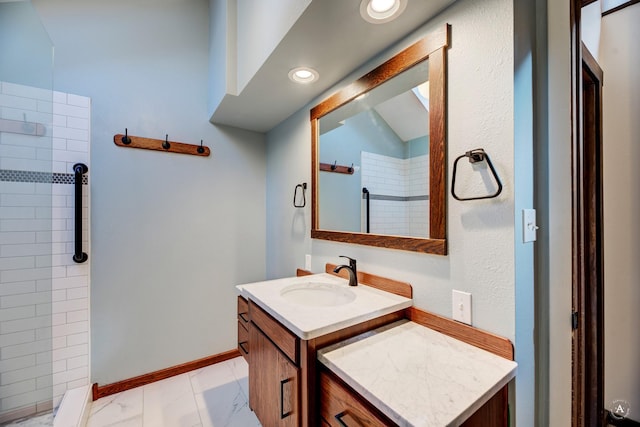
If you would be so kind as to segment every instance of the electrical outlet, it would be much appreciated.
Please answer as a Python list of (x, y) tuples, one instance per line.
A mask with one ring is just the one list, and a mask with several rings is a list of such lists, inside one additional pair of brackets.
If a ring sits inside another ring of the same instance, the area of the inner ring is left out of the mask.
[(305, 257), (305, 270), (311, 271), (311, 254), (306, 254)]
[(471, 325), (471, 295), (470, 293), (454, 290), (452, 290), (452, 319), (466, 324)]

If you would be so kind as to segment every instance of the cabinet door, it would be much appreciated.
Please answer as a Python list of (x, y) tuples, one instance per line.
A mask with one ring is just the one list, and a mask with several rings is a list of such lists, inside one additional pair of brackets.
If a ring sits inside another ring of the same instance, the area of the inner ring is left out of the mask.
[(249, 335), (249, 340), (251, 359), (249, 366), (249, 401), (251, 409), (255, 412), (262, 425), (266, 427), (278, 426), (295, 427), (299, 426), (299, 368), (292, 364), (257, 327), (250, 322)]

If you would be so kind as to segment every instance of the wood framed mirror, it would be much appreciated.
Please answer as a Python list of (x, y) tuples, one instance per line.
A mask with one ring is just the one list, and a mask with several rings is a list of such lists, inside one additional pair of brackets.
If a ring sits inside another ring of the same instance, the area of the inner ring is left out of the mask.
[(447, 254), (446, 229), (446, 50), (449, 45), (450, 25), (445, 25), (439, 30), (419, 40), (364, 76), (312, 108), (310, 114), (312, 138), (312, 238), (443, 255)]

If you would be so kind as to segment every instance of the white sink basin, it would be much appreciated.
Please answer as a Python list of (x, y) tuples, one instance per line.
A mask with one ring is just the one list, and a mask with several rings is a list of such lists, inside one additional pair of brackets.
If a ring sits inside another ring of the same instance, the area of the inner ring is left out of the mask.
[(355, 300), (356, 294), (351, 290), (341, 285), (319, 282), (308, 282), (286, 286), (280, 291), (280, 295), (289, 302), (300, 305), (312, 307), (333, 307), (347, 304)]

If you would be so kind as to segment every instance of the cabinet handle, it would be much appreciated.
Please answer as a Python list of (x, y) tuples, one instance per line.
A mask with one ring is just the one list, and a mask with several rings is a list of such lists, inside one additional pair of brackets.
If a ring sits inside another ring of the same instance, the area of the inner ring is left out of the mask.
[(238, 344), (241, 349), (247, 354), (250, 352), (245, 348), (245, 344), (247, 344), (247, 341), (243, 341), (245, 342), (239, 342)]
[[(349, 411), (345, 411), (335, 416), (335, 418), (342, 427), (362, 427), (362, 424), (361, 424), (352, 416), (347, 412)], [(349, 420), (349, 424), (346, 423), (347, 420)]]
[(292, 378), (287, 378), (285, 379), (280, 381), (280, 418), (283, 419), (287, 417), (293, 413), (292, 409), (285, 413), (284, 410), (284, 385), (290, 382)]
[(250, 321), (245, 317), (245, 315), (246, 313), (238, 313), (238, 316), (246, 323)]

